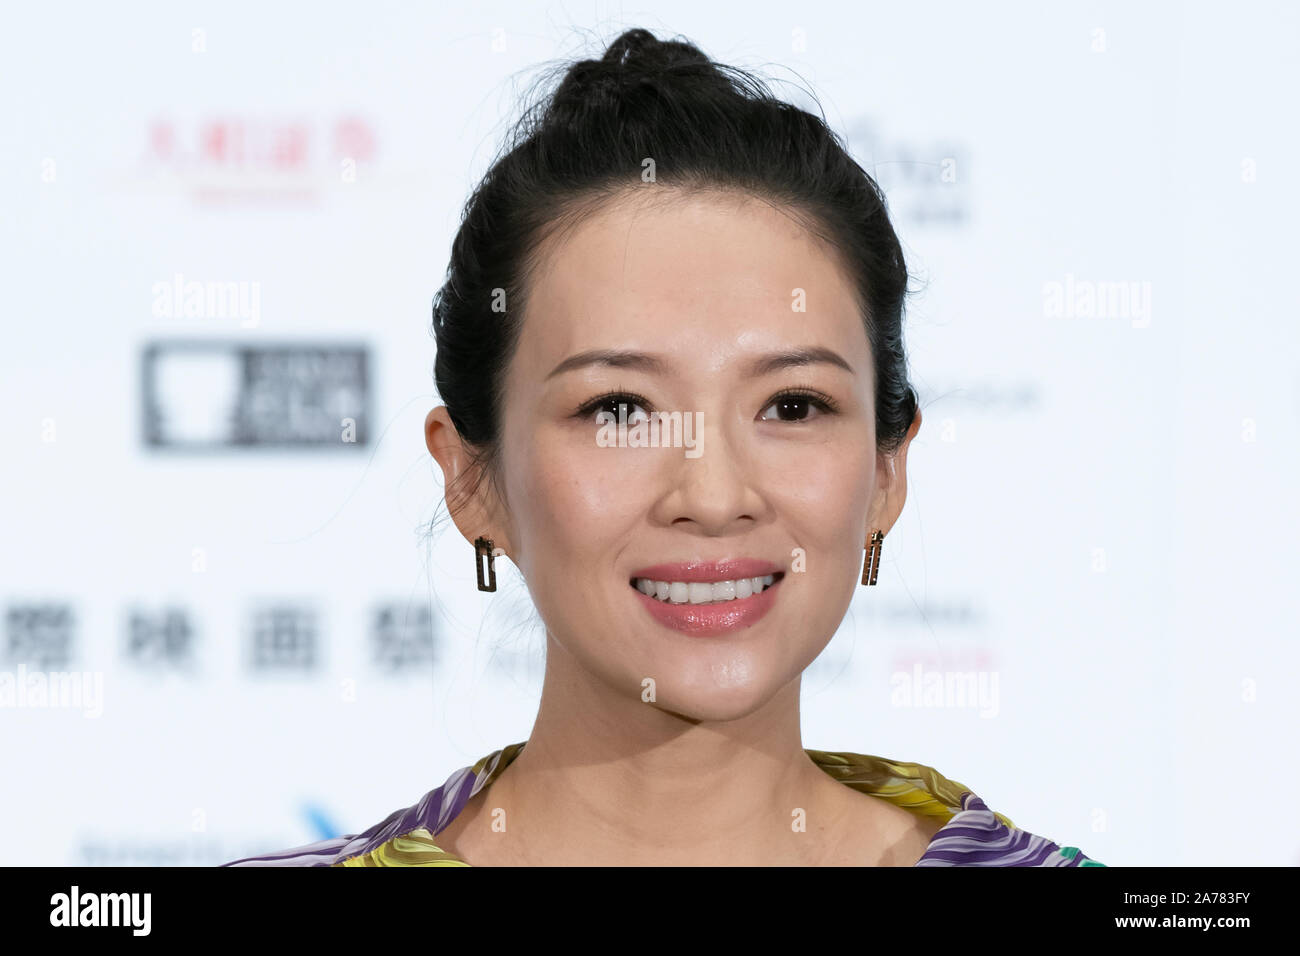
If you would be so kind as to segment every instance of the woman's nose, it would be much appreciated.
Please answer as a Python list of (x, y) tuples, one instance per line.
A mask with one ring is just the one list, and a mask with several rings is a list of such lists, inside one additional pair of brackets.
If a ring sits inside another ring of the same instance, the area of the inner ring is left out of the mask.
[(665, 497), (673, 511), (671, 521), (690, 520), (713, 533), (722, 533), (738, 519), (753, 519), (758, 500), (751, 460), (734, 435), (728, 433), (719, 415), (699, 414), (704, 426), (696, 435), (696, 457), (675, 457), (668, 477), (673, 492)]

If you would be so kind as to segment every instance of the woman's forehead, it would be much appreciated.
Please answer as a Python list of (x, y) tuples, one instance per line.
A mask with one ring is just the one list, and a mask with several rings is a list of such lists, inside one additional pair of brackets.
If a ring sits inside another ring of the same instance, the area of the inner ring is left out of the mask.
[(666, 203), (618, 203), (605, 207), (570, 229), (546, 253), (530, 282), (525, 329), (562, 345), (566, 332), (585, 342), (601, 329), (625, 335), (639, 325), (652, 336), (680, 330), (733, 338), (774, 325), (796, 332), (822, 331), (829, 336), (841, 322), (859, 321), (855, 289), (828, 245), (779, 210), (757, 199), (739, 203), (730, 197), (693, 197)]

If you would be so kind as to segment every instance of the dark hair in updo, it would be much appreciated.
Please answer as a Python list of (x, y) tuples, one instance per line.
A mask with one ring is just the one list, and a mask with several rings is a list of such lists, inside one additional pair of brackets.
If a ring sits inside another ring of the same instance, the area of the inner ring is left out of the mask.
[[(504, 376), (518, 340), (529, 278), (540, 242), (555, 230), (573, 226), (602, 203), (642, 183), (642, 160), (654, 158), (656, 181), (667, 186), (747, 192), (787, 209), (835, 248), (857, 289), (874, 364), (877, 450), (896, 452), (914, 417), (918, 399), (908, 380), (902, 332), (902, 314), (908, 276), (901, 246), (888, 217), (883, 194), (823, 119), (774, 97), (764, 81), (740, 69), (713, 62), (690, 42), (661, 41), (644, 29), (630, 29), (612, 42), (599, 60), (584, 60), (570, 65), (552, 95), (525, 112), (464, 209), (445, 280), (433, 302), (436, 386), (455, 426), (484, 472), (496, 481)], [(504, 290), (507, 311), (493, 311), (495, 290)]]

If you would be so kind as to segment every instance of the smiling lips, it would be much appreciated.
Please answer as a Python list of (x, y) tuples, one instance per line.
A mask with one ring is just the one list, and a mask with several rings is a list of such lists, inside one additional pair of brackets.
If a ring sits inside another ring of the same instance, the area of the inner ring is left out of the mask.
[(754, 559), (735, 559), (725, 561), (664, 564), (638, 569), (629, 581), (638, 599), (660, 624), (694, 636), (713, 636), (731, 633), (750, 627), (768, 611), (774, 603), (777, 587), (785, 573), (771, 562)]
[(774, 574), (760, 577), (745, 577), (740, 579), (709, 582), (658, 581), (647, 578), (633, 578), (633, 585), (645, 595), (674, 604), (689, 603), (693, 605), (723, 602), (747, 598), (762, 591), (775, 582)]

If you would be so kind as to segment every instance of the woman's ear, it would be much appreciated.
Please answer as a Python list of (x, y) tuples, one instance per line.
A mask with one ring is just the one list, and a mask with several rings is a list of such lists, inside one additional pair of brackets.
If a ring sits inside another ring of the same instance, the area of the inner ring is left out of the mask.
[(906, 498), (907, 489), (906, 474), (906, 460), (910, 443), (920, 429), (922, 415), (918, 408), (905, 436), (894, 455), (877, 455), (876, 483), (866, 531), (867, 538), (877, 528), (887, 536), (901, 514)]
[(441, 405), (429, 411), (424, 423), (425, 445), (442, 469), (448, 511), (461, 534), (472, 544), (481, 536), (491, 538), (494, 546), (508, 556), (514, 554), (503, 517), (504, 511), (492, 481), (485, 475), (459, 435), (446, 407)]

